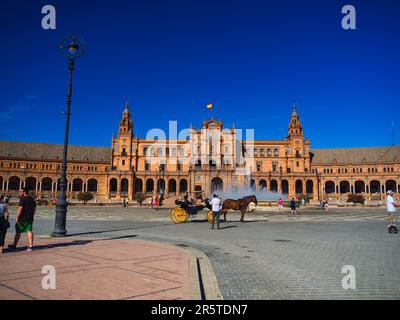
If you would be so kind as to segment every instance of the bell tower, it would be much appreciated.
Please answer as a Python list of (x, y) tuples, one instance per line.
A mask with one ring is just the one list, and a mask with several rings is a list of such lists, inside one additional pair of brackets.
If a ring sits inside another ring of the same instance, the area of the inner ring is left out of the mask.
[(309, 171), (309, 156), (308, 152), (309, 148), (309, 141), (304, 139), (304, 135), (298, 112), (297, 114), (296, 105), (293, 105), (293, 109), (290, 118), (290, 122), (288, 127), (287, 144), (286, 156), (287, 158), (287, 167), (291, 169), (287, 170), (294, 173), (303, 173)]
[(118, 136), (112, 138), (112, 166), (115, 170), (122, 171), (132, 171), (132, 157), (134, 156), (133, 151), (133, 124), (129, 110), (128, 102), (126, 100), (125, 104), (125, 108), (122, 114), (122, 118), (119, 124)]
[(302, 126), (299, 119), (299, 116), (296, 109), (296, 105), (293, 105), (293, 109), (292, 113), (290, 117), (290, 122), (288, 128), (288, 134), (287, 138), (289, 139), (294, 138), (302, 138), (303, 136)]

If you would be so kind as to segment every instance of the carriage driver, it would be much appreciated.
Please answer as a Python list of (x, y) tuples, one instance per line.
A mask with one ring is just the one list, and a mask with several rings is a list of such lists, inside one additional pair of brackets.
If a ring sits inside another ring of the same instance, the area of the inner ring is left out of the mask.
[(210, 202), (210, 204), (212, 207), (212, 225), (211, 229), (214, 229), (215, 220), (217, 219), (217, 229), (220, 229), (219, 222), (220, 224), (220, 212), (222, 205), (222, 201), (218, 198), (216, 194), (215, 195), (214, 193), (213, 198)]

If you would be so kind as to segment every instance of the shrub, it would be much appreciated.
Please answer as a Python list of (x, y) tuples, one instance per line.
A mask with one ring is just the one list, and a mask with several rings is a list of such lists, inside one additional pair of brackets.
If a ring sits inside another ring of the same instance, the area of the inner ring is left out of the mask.
[(79, 201), (83, 201), (84, 205), (89, 201), (93, 199), (94, 197), (94, 195), (90, 192), (79, 192), (77, 197)]
[(360, 194), (349, 194), (347, 200), (347, 202), (350, 202), (364, 204), (365, 200), (364, 196)]
[(141, 193), (143, 192), (137, 192), (134, 196), (134, 200), (138, 202), (141, 207), (143, 202), (146, 198), (145, 194)]

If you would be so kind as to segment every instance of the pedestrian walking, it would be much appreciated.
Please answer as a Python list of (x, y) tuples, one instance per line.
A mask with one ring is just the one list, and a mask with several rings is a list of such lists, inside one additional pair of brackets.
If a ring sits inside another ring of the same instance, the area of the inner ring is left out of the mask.
[(292, 198), (290, 202), (291, 214), (296, 215), (296, 202), (294, 198)]
[(301, 200), (301, 206), (304, 206), (305, 204), (305, 200), (303, 197)]
[(4, 243), (6, 234), (9, 227), (9, 215), (7, 205), (6, 205), (4, 200), (4, 196), (1, 196), (0, 199), (0, 255), (3, 251)]
[(16, 220), (15, 228), (16, 232), (14, 239), (14, 243), (11, 245), (9, 245), (9, 248), (16, 249), (17, 245), (22, 233), (27, 233), (28, 241), (29, 245), (27, 251), (33, 251), (33, 241), (34, 235), (32, 231), (33, 221), (34, 221), (34, 217), (36, 210), (36, 203), (34, 198), (29, 195), (29, 191), (27, 187), (24, 187), (20, 192), (21, 197), (20, 198)]
[(397, 222), (397, 220), (396, 207), (400, 207), (400, 204), (395, 201), (394, 197), (394, 193), (392, 190), (388, 190), (387, 192), (386, 207), (387, 205), (388, 219), (389, 223), (388, 228), (390, 228), (392, 226), (396, 226)]
[(149, 199), (150, 206), (153, 210), (154, 204), (153, 195), (152, 197), (151, 195)]
[(155, 209), (158, 210), (159, 208), (159, 201), (157, 196), (156, 195), (154, 202)]
[(283, 202), (282, 198), (279, 198), (278, 201), (278, 209), (280, 212), (283, 207)]
[(216, 194), (215, 195), (214, 193), (213, 198), (210, 202), (210, 204), (212, 207), (212, 225), (211, 229), (215, 229), (214, 228), (215, 221), (217, 224), (217, 229), (220, 229), (219, 222), (220, 224), (220, 211), (222, 206), (222, 202), (221, 199), (218, 198)]
[(329, 205), (327, 199), (324, 203), (324, 207), (325, 211), (328, 211)]

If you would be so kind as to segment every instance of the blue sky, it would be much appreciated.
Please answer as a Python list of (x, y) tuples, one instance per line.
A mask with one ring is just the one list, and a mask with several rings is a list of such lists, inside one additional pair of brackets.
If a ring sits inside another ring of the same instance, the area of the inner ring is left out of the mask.
[[(203, 120), (211, 116), (205, 105), (213, 102), (214, 117), (223, 121), (225, 127), (235, 126), (242, 129), (254, 128), (256, 139), (285, 139), (292, 105), (296, 103), (305, 134), (313, 148), (325, 148), (390, 145), (392, 128), (394, 122), (396, 145), (400, 137), (399, 107), (400, 69), (400, 1), (351, 1), (321, 0), (296, 1), (208, 0), (78, 1), (64, 1), (2, 0), (0, 14), (0, 30), (2, 37), (2, 58), (0, 62), (0, 140), (63, 143), (65, 117), (60, 112), (65, 109), (67, 85), (67, 62), (58, 49), (59, 42), (68, 34), (77, 33), (87, 41), (87, 50), (75, 65), (69, 144), (110, 146), (112, 132), (116, 133), (126, 97), (129, 102), (136, 133), (143, 138), (151, 128), (167, 129), (169, 120), (176, 120), (180, 129), (187, 128), (192, 121), (194, 127), (200, 127)], [(356, 7), (357, 30), (341, 29), (342, 8), (347, 3)], [(56, 30), (43, 30), (41, 8), (47, 4), (54, 5), (57, 13)]]

